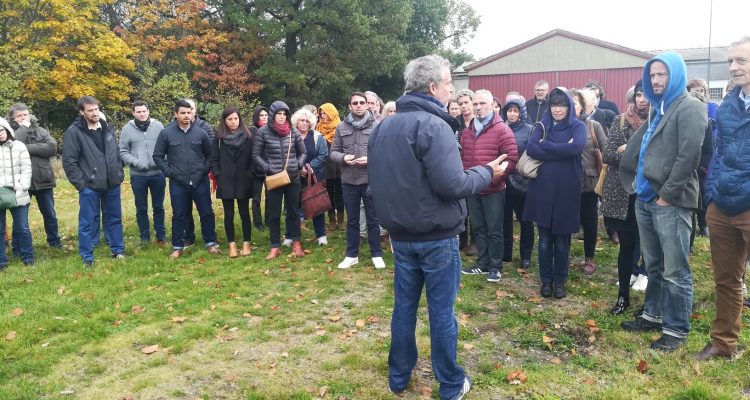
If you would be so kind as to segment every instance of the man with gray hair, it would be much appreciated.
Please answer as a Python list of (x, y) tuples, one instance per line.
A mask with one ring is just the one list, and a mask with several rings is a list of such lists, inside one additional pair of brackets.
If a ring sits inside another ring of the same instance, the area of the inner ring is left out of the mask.
[(548, 109), (547, 104), (547, 95), (549, 91), (549, 86), (548, 82), (544, 80), (536, 82), (534, 91), (535, 93), (535, 97), (527, 101), (526, 104), (528, 119), (528, 123), (533, 125), (534, 124), (542, 119)]
[(381, 121), (383, 117), (381, 114), (383, 103), (379, 96), (375, 92), (371, 91), (365, 91), (366, 98), (367, 104), (367, 109), (372, 112), (375, 117), (377, 122)]
[[(415, 334), (417, 313), (423, 285), (426, 289), (430, 326), (432, 366), (440, 387), (440, 398), (445, 399), (462, 399), (471, 388), (471, 381), (456, 360), (458, 327), (455, 317), (454, 306), (460, 282), (461, 261), (456, 235), (462, 231), (466, 210), (464, 198), (480, 192), (490, 185), (494, 177), (500, 177), (507, 166), (503, 156), (465, 171), (461, 165), (458, 147), (453, 132), (459, 127), (456, 120), (444, 110), (453, 90), (449, 63), (440, 56), (430, 55), (409, 61), (405, 71), (405, 93), (397, 102), (398, 113), (384, 120), (375, 130), (369, 142), (369, 181), (379, 222), (390, 232), (395, 262), (394, 285), (395, 298), (391, 326), (391, 346), (389, 356), (389, 390), (397, 394), (405, 391), (418, 358)], [(405, 193), (411, 200), (405, 201)]]
[[(8, 120), (15, 131), (15, 139), (25, 144), (30, 156), (32, 165), (32, 177), (29, 195), (36, 198), (38, 206), (43, 218), (48, 245), (54, 248), (61, 248), (61, 243), (58, 231), (58, 222), (56, 216), (53, 191), (56, 186), (56, 182), (50, 158), (57, 156), (57, 143), (47, 130), (39, 126), (37, 119), (26, 104), (18, 103), (10, 107), (8, 114)], [(17, 254), (16, 246), (18, 242), (14, 233), (12, 249)]]
[(461, 157), (465, 169), (484, 164), (505, 153), (511, 166), (502, 174), (493, 178), (491, 185), (480, 193), (467, 197), (467, 203), (475, 242), (477, 246), (477, 258), (475, 264), (463, 270), (463, 274), (487, 274), (487, 282), (497, 282), (501, 281), (503, 252), (503, 227), (505, 196), (505, 178), (515, 165), (518, 157), (516, 143), (514, 134), (493, 107), (493, 94), (486, 90), (477, 90), (473, 100), (475, 117), (470, 125), (461, 133), (460, 144), (463, 150)]

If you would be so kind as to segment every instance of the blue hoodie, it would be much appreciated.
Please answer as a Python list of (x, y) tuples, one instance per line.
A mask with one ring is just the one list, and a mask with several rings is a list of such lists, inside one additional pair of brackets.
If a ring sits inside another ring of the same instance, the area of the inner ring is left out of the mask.
[[(653, 117), (643, 138), (640, 149), (640, 153), (638, 161), (635, 186), (638, 199), (644, 202), (654, 201), (658, 196), (642, 172), (646, 156), (646, 150), (662, 117), (673, 101), (684, 94), (687, 81), (687, 68), (682, 56), (675, 52), (665, 52), (647, 61), (644, 67), (642, 80), (644, 94), (654, 109)], [(662, 94), (658, 95), (654, 93), (650, 75), (651, 66), (656, 60), (665, 64), (669, 75), (667, 86)]]

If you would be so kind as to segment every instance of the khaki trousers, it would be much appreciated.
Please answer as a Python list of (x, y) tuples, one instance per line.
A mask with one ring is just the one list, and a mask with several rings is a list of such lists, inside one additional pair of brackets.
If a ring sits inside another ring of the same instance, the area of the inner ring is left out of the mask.
[(706, 217), (710, 233), (710, 244), (713, 270), (715, 282), (716, 316), (713, 322), (711, 336), (714, 345), (718, 347), (723, 351), (732, 353), (736, 350), (740, 327), (741, 316), (743, 304), (742, 281), (745, 265), (750, 247), (750, 210), (734, 216), (726, 215), (711, 202), (708, 208)]

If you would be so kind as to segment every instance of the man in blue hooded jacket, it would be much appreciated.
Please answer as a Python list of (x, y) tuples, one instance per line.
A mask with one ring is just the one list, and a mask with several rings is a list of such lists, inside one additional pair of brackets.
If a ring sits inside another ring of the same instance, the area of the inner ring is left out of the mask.
[(628, 193), (636, 193), (635, 211), (641, 240), (641, 247), (648, 276), (644, 312), (634, 320), (623, 323), (623, 328), (633, 332), (662, 331), (662, 336), (650, 345), (653, 349), (670, 352), (684, 345), (690, 330), (690, 318), (692, 303), (692, 277), (689, 262), (689, 242), (691, 230), (691, 212), (699, 206), (698, 177), (696, 171), (699, 161), (707, 120), (703, 104), (686, 92), (686, 65), (682, 57), (674, 52), (665, 52), (646, 62), (643, 72), (643, 90), (653, 108), (648, 123), (642, 125), (629, 141), (621, 159), (619, 170), (623, 186)]
[(423, 285), (426, 289), (430, 327), (432, 367), (440, 386), (441, 399), (461, 400), (471, 387), (471, 381), (456, 360), (458, 325), (455, 318), (454, 306), (461, 278), (461, 262), (457, 235), (464, 230), (466, 207), (464, 198), (480, 192), (490, 185), (493, 176), (500, 176), (507, 165), (504, 155), (485, 165), (479, 165), (464, 171), (454, 134), (459, 122), (445, 111), (445, 107), (453, 90), (449, 63), (440, 56), (430, 55), (410, 61), (404, 73), (406, 94), (397, 100), (397, 113), (378, 125), (368, 143), (369, 182), (379, 222), (391, 235), (395, 263), (394, 284), (395, 300), (391, 325), (391, 346), (389, 356), (389, 389), (396, 394), (405, 390), (417, 361), (417, 348), (415, 336), (416, 316)]

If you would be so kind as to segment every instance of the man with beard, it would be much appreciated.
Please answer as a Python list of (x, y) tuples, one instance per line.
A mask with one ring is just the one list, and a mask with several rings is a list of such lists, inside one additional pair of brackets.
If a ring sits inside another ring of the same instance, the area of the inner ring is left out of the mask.
[(98, 100), (91, 96), (82, 96), (77, 103), (80, 115), (65, 132), (63, 142), (63, 166), (68, 180), (77, 189), (79, 196), (79, 216), (78, 225), (79, 251), (85, 267), (93, 267), (93, 249), (99, 244), (100, 226), (100, 217), (103, 222), (103, 228), (114, 259), (124, 259), (124, 246), (120, 189), (124, 176), (123, 165), (119, 157), (119, 149), (115, 137), (113, 127), (100, 117), (99, 104)]

